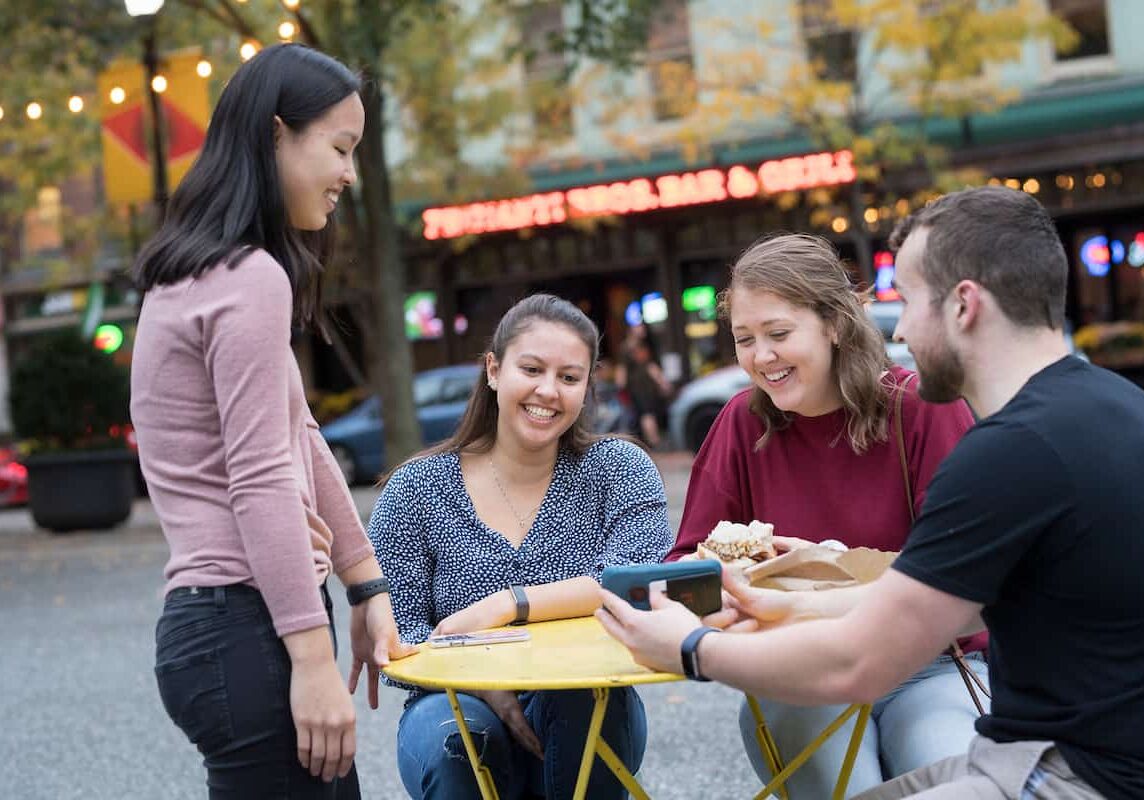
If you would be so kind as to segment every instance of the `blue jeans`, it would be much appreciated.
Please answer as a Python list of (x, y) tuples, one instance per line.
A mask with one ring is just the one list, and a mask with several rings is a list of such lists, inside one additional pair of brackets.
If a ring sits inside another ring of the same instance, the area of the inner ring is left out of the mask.
[[(315, 800), (358, 800), (360, 793), (356, 770), (328, 784), (312, 776), (298, 762), (296, 733), (289, 701), (291, 662), (281, 639), (277, 635), (260, 592), (247, 585), (176, 589), (168, 593), (156, 630), (156, 675), (160, 696), (168, 715), (203, 755), (210, 800), (296, 799)], [(328, 615), (333, 606), (323, 586)]]
[[(951, 756), (964, 755), (976, 733), (974, 725), (978, 715), (954, 661), (944, 654), (874, 703), (848, 785), (848, 797), (893, 778)], [(848, 706), (797, 707), (758, 698), (763, 715), (786, 764)], [(801, 768), (795, 771), (786, 784), (791, 800), (809, 800), (830, 797), (856, 722), (856, 715), (834, 734)], [(765, 784), (773, 777), (756, 741), (754, 718), (745, 700), (740, 711), (741, 736), (754, 770)], [(988, 684), (987, 666), (981, 653), (965, 654), (966, 664)]]
[[(458, 693), (460, 705), (482, 763), (490, 770), (502, 800), (515, 800), (529, 793), (553, 800), (572, 798), (594, 703), (591, 690), (531, 691), (520, 695), (522, 708), (545, 752), (543, 763), (516, 743), (506, 726), (485, 703), (474, 696)], [(462, 800), (481, 797), (447, 695), (433, 692), (411, 700), (400, 721), (397, 735), (398, 767), (405, 789), (414, 800)], [(638, 770), (644, 753), (647, 733), (644, 706), (634, 688), (611, 689), (602, 729), (603, 738), (632, 773)], [(587, 796), (596, 800), (627, 797), (624, 788), (598, 757), (591, 770)]]

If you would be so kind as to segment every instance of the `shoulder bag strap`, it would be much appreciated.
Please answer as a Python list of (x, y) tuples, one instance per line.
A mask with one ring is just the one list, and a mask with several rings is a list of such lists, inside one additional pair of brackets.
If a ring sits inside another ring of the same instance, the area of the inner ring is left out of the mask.
[[(895, 390), (895, 396), (893, 420), (909, 513), (911, 524), (916, 521), (914, 502), (904, 438), (903, 400), (910, 383), (916, 377), (916, 373), (910, 373)], [(979, 715), (985, 714), (984, 709), (974, 685), (987, 697), (991, 696), (980, 677), (966, 664), (963, 653), (955, 639), (947, 651), (952, 658), (964, 682)]]

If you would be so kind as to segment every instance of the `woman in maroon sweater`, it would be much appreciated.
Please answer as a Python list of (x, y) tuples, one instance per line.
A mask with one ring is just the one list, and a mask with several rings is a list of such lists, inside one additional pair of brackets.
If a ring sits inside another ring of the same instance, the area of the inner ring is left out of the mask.
[[(821, 238), (793, 233), (759, 240), (738, 259), (719, 309), (731, 325), (738, 361), (756, 385), (733, 398), (717, 418), (694, 463), (679, 534), (669, 560), (690, 554), (719, 521), (774, 523), (776, 535), (817, 542), (832, 538), (850, 546), (900, 551), (936, 468), (974, 421), (966, 404), (932, 405), (919, 400), (913, 374), (889, 363), (880, 333), (869, 318), (834, 248)], [(975, 709), (952, 660), (944, 656), (875, 704), (849, 785), (853, 793), (944, 757), (964, 753), (974, 733)], [(839, 713), (839, 708), (801, 708), (759, 699), (784, 759), (789, 761)], [(789, 782), (792, 797), (829, 797), (850, 737), (844, 733), (833, 736)], [(745, 703), (740, 717), (744, 744), (761, 779), (771, 776), (755, 741), (753, 718)], [(896, 393), (903, 392), (902, 423), (913, 508), (909, 506), (893, 417)], [(965, 642), (971, 667), (985, 678), (981, 641)]]

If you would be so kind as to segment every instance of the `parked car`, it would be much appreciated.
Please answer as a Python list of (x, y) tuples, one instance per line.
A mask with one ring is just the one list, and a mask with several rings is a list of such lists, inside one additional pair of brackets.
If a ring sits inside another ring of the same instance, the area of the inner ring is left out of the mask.
[[(371, 481), (383, 472), (386, 466), (383, 441), (383, 423), (380, 397), (371, 396), (349, 412), (321, 427), (321, 432), (329, 445), (346, 479), (351, 485)], [(423, 444), (428, 445), (447, 439), (455, 430), (482, 369), (476, 363), (437, 368), (418, 373), (413, 377), (413, 396)]]
[[(719, 412), (732, 397), (752, 384), (749, 377), (738, 365), (718, 369), (685, 385), (679, 392), (669, 410), (669, 431), (674, 446), (697, 452)], [(887, 354), (894, 363), (907, 369), (916, 370), (916, 363), (906, 344), (893, 341), (893, 333), (902, 312), (902, 303), (897, 301), (871, 303), (867, 308), (869, 313), (883, 335)], [(1084, 352), (1076, 348), (1072, 338), (1072, 326), (1066, 321), (1065, 336), (1070, 352), (1083, 359), (1088, 360)]]
[(8, 447), (0, 447), (0, 507), (7, 507), (27, 504), (28, 499), (27, 478), (27, 468), (18, 461), (15, 449)]

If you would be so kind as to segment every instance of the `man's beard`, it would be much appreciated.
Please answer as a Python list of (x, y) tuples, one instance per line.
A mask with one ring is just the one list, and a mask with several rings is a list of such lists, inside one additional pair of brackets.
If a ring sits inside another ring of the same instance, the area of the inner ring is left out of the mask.
[(918, 392), (921, 399), (933, 403), (950, 403), (960, 398), (965, 379), (965, 369), (959, 355), (944, 340), (934, 350), (923, 359), (915, 355), (919, 380)]

